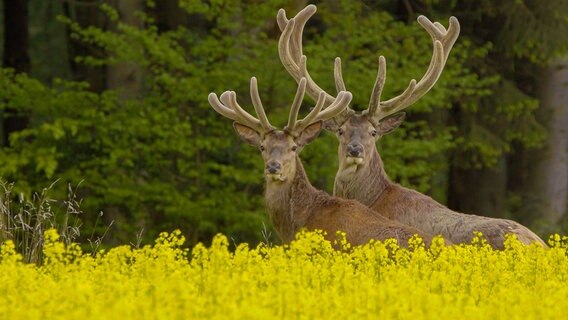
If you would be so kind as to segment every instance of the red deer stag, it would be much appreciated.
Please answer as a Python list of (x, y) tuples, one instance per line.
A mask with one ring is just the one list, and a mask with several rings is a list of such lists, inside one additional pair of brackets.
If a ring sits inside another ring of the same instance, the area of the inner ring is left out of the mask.
[(402, 245), (407, 245), (407, 240), (415, 234), (420, 235), (427, 244), (432, 240), (430, 236), (413, 228), (374, 214), (370, 209), (356, 201), (331, 196), (313, 187), (308, 179), (298, 155), (304, 146), (316, 138), (321, 130), (323, 121), (336, 116), (346, 108), (352, 97), (351, 92), (341, 91), (330, 105), (322, 111), (325, 96), (320, 94), (314, 109), (302, 120), (297, 119), (299, 110), (306, 88), (306, 79), (300, 79), (298, 89), (290, 111), (288, 123), (281, 131), (270, 124), (266, 115), (259, 96), (256, 78), (252, 77), (250, 90), (252, 102), (257, 115), (256, 119), (237, 104), (235, 91), (225, 91), (219, 99), (215, 93), (211, 93), (208, 98), (210, 105), (220, 114), (234, 121), (234, 128), (239, 136), (246, 142), (259, 148), (264, 159), (266, 184), (265, 193), (265, 204), (269, 217), (281, 239), (285, 242), (291, 241), (300, 229), (305, 228), (309, 230), (320, 229), (326, 232), (329, 240), (335, 239), (336, 231), (345, 231), (347, 240), (354, 245), (364, 244), (371, 239), (383, 240), (394, 237)]
[[(433, 43), (433, 54), (429, 67), (420, 81), (411, 80), (407, 89), (400, 95), (385, 101), (379, 100), (386, 78), (386, 62), (383, 56), (379, 57), (378, 72), (368, 108), (359, 113), (348, 107), (332, 119), (325, 122), (324, 127), (334, 132), (339, 140), (339, 169), (335, 179), (334, 195), (343, 198), (354, 199), (371, 208), (376, 213), (431, 234), (441, 234), (454, 243), (468, 243), (472, 240), (474, 231), (482, 232), (490, 245), (496, 248), (502, 248), (505, 234), (511, 233), (516, 235), (520, 241), (526, 244), (536, 242), (546, 246), (540, 238), (524, 226), (511, 220), (491, 218), (460, 213), (451, 210), (425, 195), (392, 182), (385, 172), (381, 158), (376, 147), (376, 140), (395, 129), (403, 121), (405, 114), (400, 111), (414, 103), (430, 90), (438, 79), (443, 69), (451, 49), (459, 34), (459, 21), (451, 16), (448, 29), (437, 22), (433, 23), (424, 16), (420, 16), (417, 21), (431, 36)], [(302, 32), (307, 21), (316, 11), (315, 5), (309, 5), (301, 11), (293, 19), (288, 20), (283, 9), (278, 12), (277, 21), (282, 32), (279, 42), (280, 61), (297, 82), (302, 78), (307, 78), (307, 93), (313, 99), (320, 99), (323, 95), (326, 105), (334, 103), (335, 98), (327, 93), (314, 82), (307, 71), (306, 58), (302, 52)], [(340, 59), (336, 57), (334, 75), (337, 91), (345, 91), (345, 86), (342, 76)]]

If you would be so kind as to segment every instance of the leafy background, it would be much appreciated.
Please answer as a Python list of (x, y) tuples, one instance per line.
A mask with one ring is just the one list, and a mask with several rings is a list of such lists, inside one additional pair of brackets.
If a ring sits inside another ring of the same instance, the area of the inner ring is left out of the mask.
[[(215, 113), (206, 102), (208, 93), (236, 90), (241, 105), (249, 107), (248, 80), (253, 75), (259, 79), (260, 94), (272, 124), (283, 125), (297, 84), (282, 68), (276, 51), (280, 32), (274, 20), (278, 8), (285, 8), (291, 16), (308, 3), (303, 1), (224, 1), (220, 0), (108, 1), (52, 1), (28, 0), (30, 68), (23, 71), (5, 61), (0, 78), (0, 109), (5, 131), (7, 121), (23, 116), (27, 122), (24, 128), (6, 133), (0, 149), (0, 176), (4, 183), (15, 182), (13, 196), (28, 197), (57, 181), (50, 191), (54, 199), (65, 199), (70, 185), (77, 186), (82, 211), (77, 213), (85, 236), (104, 233), (109, 244), (156, 238), (160, 231), (180, 228), (191, 243), (210, 240), (215, 233), (223, 232), (237, 242), (259, 242), (271, 231), (264, 212), (262, 162), (256, 150), (238, 141), (228, 120)], [(457, 210), (514, 218), (542, 233), (567, 230), (565, 220), (536, 214), (531, 180), (531, 157), (547, 146), (547, 122), (538, 114), (542, 109), (537, 90), (538, 74), (566, 54), (567, 4), (509, 0), (496, 3), (489, 1), (410, 0), (342, 1), (316, 1), (318, 12), (309, 22), (304, 33), (304, 47), (312, 77), (328, 92), (333, 92), (333, 58), (341, 56), (347, 88), (354, 93), (354, 108), (366, 108), (373, 84), (379, 55), (386, 56), (388, 71), (384, 97), (392, 97), (405, 88), (411, 78), (420, 78), (429, 64), (432, 42), (415, 20), (419, 13), (446, 25), (450, 15), (458, 16), (463, 30), (434, 89), (409, 109), (406, 123), (378, 144), (390, 178), (419, 190)], [(335, 138), (326, 132), (301, 154), (313, 185), (330, 192), (337, 166)], [(304, 100), (304, 112), (314, 101)], [(5, 44), (11, 38), (3, 32)]]

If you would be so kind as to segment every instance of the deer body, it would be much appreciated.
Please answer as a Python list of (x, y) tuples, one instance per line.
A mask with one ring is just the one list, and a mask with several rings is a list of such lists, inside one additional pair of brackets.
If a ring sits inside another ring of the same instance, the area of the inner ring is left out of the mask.
[(233, 125), (236, 132), (244, 141), (259, 148), (265, 164), (264, 170), (266, 181), (265, 202), (268, 214), (280, 237), (285, 242), (291, 241), (299, 230), (303, 228), (310, 230), (319, 229), (325, 231), (327, 239), (334, 240), (338, 231), (345, 232), (347, 240), (353, 245), (363, 244), (372, 239), (383, 240), (394, 237), (402, 246), (407, 245), (407, 241), (415, 234), (420, 235), (427, 244), (431, 242), (431, 236), (412, 227), (404, 225), (380, 215), (375, 215), (372, 210), (356, 201), (334, 197), (313, 187), (308, 179), (298, 155), (302, 148), (316, 138), (323, 126), (323, 121), (335, 116), (346, 108), (352, 97), (350, 93), (345, 91), (340, 92), (334, 102), (323, 112), (324, 95), (320, 95), (315, 107), (303, 120), (297, 119), (300, 106), (306, 87), (306, 78), (300, 80), (297, 93), (291, 108), (288, 124), (280, 131), (269, 123), (259, 98), (256, 77), (251, 80), (251, 96), (258, 118), (252, 116), (238, 105), (235, 92), (227, 91), (221, 95), (220, 100), (214, 92), (209, 95), (209, 102), (216, 111), (226, 117), (235, 121)]
[(470, 243), (476, 230), (482, 233), (493, 248), (502, 249), (506, 234), (515, 234), (520, 241), (526, 244), (537, 242), (544, 246), (544, 242), (535, 234), (527, 228), (512, 220), (492, 218), (455, 212), (449, 209), (428, 196), (411, 189), (406, 188), (390, 181), (384, 169), (379, 153), (375, 149), (372, 158), (367, 165), (361, 165), (357, 168), (339, 169), (335, 180), (334, 195), (342, 198), (355, 199), (372, 209), (377, 214), (383, 215), (388, 218), (419, 229), (430, 234), (440, 234), (454, 243)]
[[(505, 233), (513, 233), (524, 243), (536, 242), (546, 246), (541, 239), (527, 228), (511, 220), (489, 218), (455, 212), (438, 203), (429, 197), (391, 182), (385, 172), (382, 161), (376, 148), (376, 140), (395, 129), (404, 120), (405, 114), (401, 111), (416, 102), (433, 87), (441, 74), (450, 52), (459, 35), (460, 27), (458, 20), (454, 17), (450, 17), (448, 29), (438, 22), (432, 22), (423, 16), (418, 16), (418, 22), (431, 37), (433, 45), (433, 54), (427, 70), (419, 81), (412, 79), (406, 90), (399, 95), (384, 101), (380, 100), (386, 77), (386, 61), (383, 56), (379, 56), (378, 71), (368, 108), (360, 113), (348, 107), (325, 122), (325, 129), (336, 133), (339, 141), (339, 158), (340, 166), (335, 180), (334, 195), (344, 198), (357, 200), (373, 209), (374, 215), (382, 215), (430, 234), (441, 234), (455, 243), (467, 243), (472, 239), (474, 230), (482, 232), (493, 247), (502, 249)], [(309, 75), (302, 49), (302, 32), (307, 21), (317, 10), (314, 5), (308, 5), (293, 18), (288, 19), (283, 8), (278, 12), (277, 21), (282, 32), (279, 42), (279, 56), (284, 67), (295, 80), (307, 79), (307, 93), (313, 99), (323, 100), (325, 105), (334, 104), (336, 98), (324, 91)], [(342, 77), (341, 59), (335, 58), (334, 77), (337, 91), (345, 91), (345, 84)]]
[(406, 245), (406, 241), (415, 234), (419, 234), (426, 243), (430, 243), (431, 237), (425, 233), (413, 228), (402, 225), (380, 215), (374, 215), (370, 209), (356, 201), (337, 198), (331, 196), (325, 192), (317, 189), (310, 184), (299, 158), (296, 158), (296, 172), (293, 179), (282, 183), (268, 179), (266, 184), (265, 203), (269, 217), (282, 241), (287, 242), (293, 240), (296, 233), (303, 228), (310, 230), (320, 229), (326, 231), (328, 240), (334, 240), (337, 231), (344, 231), (348, 240), (351, 245), (359, 245), (367, 243), (370, 239), (385, 240), (391, 238), (397, 239), (399, 244)]

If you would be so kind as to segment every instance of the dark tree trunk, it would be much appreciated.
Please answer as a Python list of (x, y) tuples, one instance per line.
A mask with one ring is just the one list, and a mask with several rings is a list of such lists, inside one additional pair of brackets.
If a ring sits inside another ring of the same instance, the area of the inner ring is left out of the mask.
[[(433, 163), (441, 164), (441, 166), (432, 172), (430, 176), (431, 182), (431, 187), (426, 193), (437, 201), (444, 204), (448, 204), (449, 169), (450, 171), (450, 155), (446, 152), (442, 152), (435, 155), (431, 156), (429, 161)], [(420, 120), (425, 120), (433, 130), (441, 129), (447, 127), (451, 113), (446, 109), (434, 109), (433, 112), (424, 115), (422, 119), (415, 116), (415, 119)]]
[(28, 42), (28, 1), (24, 0), (4, 0), (4, 47), (3, 66), (6, 67), (15, 69), (17, 73), (27, 73), (30, 69), (30, 60), (28, 52), (29, 43)]
[(524, 184), (523, 203), (522, 210), (537, 230), (544, 233), (557, 232), (566, 232), (566, 218), (568, 210), (568, 93), (568, 57), (563, 60), (558, 61), (543, 69), (540, 74), (537, 93), (541, 103), (538, 115), (540, 120), (546, 127), (548, 134), (542, 148), (528, 152), (526, 164), (527, 176)]
[(187, 13), (179, 7), (179, 0), (162, 0), (157, 2), (153, 11), (154, 17), (155, 15), (157, 25), (160, 31), (166, 31), (175, 29), (179, 26), (189, 26), (190, 28), (205, 29), (205, 19), (199, 15), (193, 15), (190, 20)]
[(465, 213), (493, 217), (506, 217), (507, 181), (507, 168), (504, 155), (495, 168), (472, 169), (465, 169), (452, 167), (450, 171), (450, 187), (448, 191), (448, 207), (454, 210)]
[[(4, 12), (4, 44), (3, 67), (14, 69), (16, 73), (28, 73), (30, 70), (30, 60), (28, 50), (29, 46), (28, 17), (28, 0), (3, 0)], [(2, 116), (2, 129), (3, 133), (2, 138), (3, 145), (9, 145), (9, 137), (11, 133), (25, 129), (27, 127), (28, 117), (17, 110), (7, 108)]]
[[(119, 97), (124, 100), (138, 97), (142, 89), (142, 72), (140, 67), (134, 63), (122, 61), (108, 66), (106, 70), (106, 87), (109, 89), (118, 90)], [(144, 7), (144, 0), (114, 0), (110, 2), (117, 10), (119, 14), (119, 23), (123, 23), (132, 26), (143, 28), (143, 22), (136, 16), (136, 12), (143, 11)], [(110, 25), (110, 30), (116, 30), (116, 24)]]
[[(96, 92), (102, 92), (105, 88), (105, 67), (96, 66), (89, 66), (81, 62), (76, 61), (76, 57), (93, 56), (99, 57), (105, 54), (102, 50), (98, 49), (92, 45), (86, 44), (81, 40), (71, 36), (71, 31), (68, 29), (67, 36), (68, 52), (70, 68), (73, 75), (74, 80), (87, 82), (90, 86), (90, 90)], [(64, 11), (66, 16), (83, 27), (94, 26), (104, 29), (105, 22), (106, 18), (99, 8), (100, 0), (86, 0), (81, 2), (71, 1), (64, 1)]]

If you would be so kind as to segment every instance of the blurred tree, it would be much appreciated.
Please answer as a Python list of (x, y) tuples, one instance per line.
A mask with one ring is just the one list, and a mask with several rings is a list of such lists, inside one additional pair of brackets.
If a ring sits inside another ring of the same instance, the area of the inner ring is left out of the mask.
[(28, 0), (29, 16), (28, 24), (29, 30), (29, 51), (31, 66), (30, 75), (40, 80), (45, 83), (51, 83), (52, 79), (57, 78), (69, 78), (71, 74), (68, 55), (66, 26), (56, 19), (58, 16), (63, 14), (65, 1), (54, 1)]
[(547, 3), (524, 0), (505, 4), (503, 10), (507, 15), (504, 19), (504, 30), (498, 40), (503, 51), (525, 66), (517, 66), (518, 70), (516, 78), (520, 88), (539, 99), (539, 108), (536, 113), (538, 120), (545, 126), (548, 136), (536, 149), (521, 149), (517, 151), (523, 161), (514, 174), (521, 177), (518, 192), (520, 194), (519, 209), (525, 220), (532, 224), (542, 232), (566, 232), (568, 228), (568, 133), (566, 129), (568, 124), (568, 95), (566, 91), (568, 80), (567, 62), (568, 44), (565, 40), (568, 36), (568, 2), (562, 1)]
[[(464, 7), (478, 13), (479, 29), (484, 28), (488, 31), (480, 31), (482, 36), (495, 44), (489, 63), (504, 77), (506, 85), (490, 100), (492, 105), (506, 110), (510, 113), (518, 113), (522, 108), (522, 104), (515, 103), (508, 107), (506, 103), (525, 100), (532, 116), (526, 117), (516, 125), (520, 129), (518, 134), (512, 134), (513, 138), (521, 143), (513, 145), (507, 161), (501, 159), (501, 169), (490, 173), (490, 169), (472, 171), (470, 174), (477, 177), (487, 175), (487, 177), (465, 192), (468, 198), (476, 190), (487, 190), (500, 176), (507, 175), (505, 183), (501, 177), (500, 193), (495, 198), (508, 199), (501, 195), (506, 187), (509, 191), (509, 209), (515, 218), (536, 227), (539, 232), (566, 232), (566, 226), (560, 225), (561, 218), (566, 216), (568, 192), (567, 134), (564, 128), (568, 121), (566, 108), (568, 101), (562, 88), (566, 82), (566, 73), (563, 69), (564, 61), (558, 60), (568, 52), (568, 43), (564, 40), (568, 35), (568, 2), (562, 1), (548, 3), (529, 0), (519, 1), (509, 0), (497, 3), (489, 1)], [(531, 136), (544, 130), (547, 134), (547, 138), (534, 140)], [(470, 202), (471, 209), (484, 200)]]
[[(83, 81), (89, 84), (89, 88), (94, 92), (102, 92), (105, 88), (105, 71), (103, 66), (94, 64), (87, 64), (82, 61), (80, 57), (89, 56), (101, 57), (104, 53), (91, 43), (79, 39), (73, 35), (71, 30), (67, 28), (67, 44), (65, 49), (68, 51), (69, 63), (73, 80)], [(106, 24), (106, 17), (99, 7), (105, 1), (95, 0), (86, 0), (82, 1), (62, 1), (64, 16), (78, 24), (85, 27), (94, 27), (105, 28)]]
[(179, 4), (179, 0), (163, 0), (155, 3), (155, 7), (149, 10), (150, 14), (155, 18), (156, 25), (161, 32), (173, 30), (181, 26), (187, 26), (190, 28), (197, 31), (199, 30), (203, 33), (207, 31), (207, 21), (200, 15), (195, 15), (189, 16), (188, 12), (184, 10), (180, 10)]
[[(545, 140), (546, 132), (561, 137), (561, 132), (553, 128), (556, 123), (545, 121), (541, 114), (548, 113), (545, 101), (550, 99), (542, 94), (557, 94), (557, 88), (552, 87), (548, 90), (537, 89), (545, 83), (551, 84), (555, 81), (542, 81), (543, 77), (551, 77), (542, 70), (550, 70), (549, 64), (567, 52), (568, 44), (564, 39), (568, 36), (568, 5), (567, 1), (547, 2), (529, 0), (483, 1), (407, 0), (401, 8), (412, 14), (426, 12), (430, 15), (455, 14), (462, 22), (462, 36), (481, 46), (489, 44), (491, 49), (483, 60), (470, 60), (474, 65), (475, 72), (481, 77), (496, 76), (498, 80), (491, 88), (492, 93), (470, 107), (466, 107), (463, 102), (456, 103), (449, 117), (450, 123), (455, 123), (463, 140), (452, 153), (448, 199), (451, 208), (461, 211), (486, 215), (511, 217), (532, 225), (536, 215), (547, 215), (544, 208), (537, 209), (533, 206), (537, 197), (548, 203), (557, 203), (556, 208), (566, 203), (566, 192), (548, 192), (542, 183), (536, 183), (538, 179), (548, 180), (556, 171), (561, 177), (567, 165), (558, 160), (566, 149), (563, 139), (549, 137)], [(541, 147), (546, 142), (555, 143), (548, 165), (536, 166), (532, 154), (543, 155)], [(544, 224), (558, 226), (555, 219), (545, 219)], [(548, 167), (549, 175), (544, 172), (544, 167)]]
[[(103, 211), (105, 224), (116, 221), (109, 235), (116, 242), (132, 241), (143, 228), (145, 237), (151, 238), (164, 229), (181, 228), (192, 243), (209, 239), (214, 233), (224, 232), (238, 241), (260, 241), (264, 220), (261, 159), (257, 151), (239, 142), (229, 123), (210, 109), (206, 98), (209, 92), (236, 91), (242, 106), (249, 106), (248, 81), (253, 74), (259, 79), (261, 96), (274, 125), (284, 124), (296, 85), (281, 65), (277, 53), (277, 42), (280, 32), (275, 23), (276, 8), (283, 7), (292, 15), (305, 5), (305, 1), (203, 1), (199, 0), (129, 1), (112, 2), (108, 0), (99, 8), (100, 1), (65, 1), (64, 21), (68, 29), (71, 71), (74, 79), (87, 83), (56, 80), (46, 84), (26, 76), (3, 70), (0, 80), (0, 96), (16, 98), (0, 101), (0, 109), (13, 108), (31, 116), (31, 126), (14, 136), (14, 145), (0, 149), (0, 176), (17, 183), (18, 191), (29, 193), (60, 177), (59, 193), (66, 194), (65, 182), (82, 181), (83, 208), (89, 212)], [(492, 46), (474, 31), (477, 19), (456, 14), (462, 23), (462, 34), (451, 54), (444, 72), (433, 90), (409, 110), (409, 120), (400, 128), (380, 142), (388, 173), (402, 183), (444, 198), (448, 164), (444, 161), (455, 148), (454, 164), (466, 169), (499, 163), (512, 143), (536, 144), (542, 135), (538, 126), (523, 128), (524, 119), (531, 119), (536, 100), (518, 93), (496, 108), (489, 96), (507, 89), (510, 84), (487, 59)], [(392, 1), (357, 2), (343, 0), (319, 2), (318, 12), (306, 26), (304, 40), (310, 74), (328, 91), (333, 93), (333, 58), (342, 56), (347, 89), (354, 93), (354, 108), (366, 106), (374, 82), (378, 55), (385, 55), (389, 68), (384, 96), (393, 96), (405, 88), (411, 78), (420, 78), (427, 68), (431, 53), (431, 40), (415, 21), (416, 15), (422, 13), (447, 25), (449, 11), (426, 6), (425, 11), (413, 10), (414, 1), (403, 7)], [(336, 139), (327, 133), (302, 153), (310, 179), (320, 188), (330, 190), (337, 166)], [(85, 230), (99, 232), (95, 217), (84, 216)], [(314, 104), (310, 100), (303, 112)]]
[(568, 58), (563, 58), (548, 63), (542, 67), (538, 75), (537, 92), (540, 102), (540, 109), (538, 114), (542, 123), (546, 126), (548, 134), (547, 138), (539, 148), (531, 152), (526, 152), (525, 156), (527, 162), (523, 168), (526, 175), (526, 179), (522, 189), (523, 199), (521, 210), (527, 216), (527, 220), (532, 221), (541, 230), (545, 232), (564, 232), (568, 229), (567, 225), (568, 209), (568, 64)]
[[(28, 0), (3, 0), (3, 29), (4, 33), (3, 40), (3, 57), (2, 64), (4, 68), (10, 68), (19, 73), (28, 73), (30, 70), (29, 46), (28, 17)], [(0, 113), (0, 120), (2, 120), (2, 139), (0, 142), (5, 145), (9, 145), (12, 133), (22, 130), (27, 127), (28, 121), (27, 116), (12, 108), (6, 108), (3, 113)]]
[[(113, 64), (109, 64), (106, 69), (106, 89), (117, 90), (120, 98), (123, 99), (136, 98), (142, 94), (142, 71), (139, 65), (133, 62), (127, 61), (123, 61)], [(114, 0), (109, 3), (115, 8), (118, 15), (117, 19), (120, 23), (115, 22), (110, 25), (109, 30), (116, 32), (120, 32), (120, 28), (136, 28), (140, 29), (144, 27), (143, 19), (136, 13), (143, 12), (145, 5), (145, 0)]]

